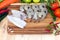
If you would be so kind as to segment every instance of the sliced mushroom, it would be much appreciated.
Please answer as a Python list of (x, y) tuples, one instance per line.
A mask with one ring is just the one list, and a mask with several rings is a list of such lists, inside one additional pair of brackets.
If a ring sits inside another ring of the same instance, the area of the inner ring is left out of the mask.
[(31, 5), (25, 5), (24, 8), (26, 10), (31, 9)]
[(48, 12), (47, 8), (45, 8), (41, 11), (44, 12), (46, 15)]
[(20, 11), (24, 11), (24, 5), (21, 5), (20, 7)]
[(37, 12), (34, 12), (33, 19), (36, 20), (38, 19)]
[(38, 6), (39, 5), (32, 5), (32, 9), (36, 9), (35, 10), (39, 9)]
[(40, 10), (41, 9), (42, 9), (46, 8), (46, 4), (42, 3), (39, 5)]
[(39, 14), (38, 12), (38, 17), (40, 18), (38, 18), (40, 21), (44, 19), (46, 15), (44, 12), (40, 12)]

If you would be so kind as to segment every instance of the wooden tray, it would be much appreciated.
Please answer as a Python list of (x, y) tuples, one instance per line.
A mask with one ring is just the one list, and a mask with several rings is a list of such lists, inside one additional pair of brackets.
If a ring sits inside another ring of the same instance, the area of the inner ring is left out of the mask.
[[(9, 34), (51, 34), (53, 32), (48, 32), (44, 29), (46, 29), (48, 24), (53, 21), (51, 16), (48, 12), (48, 14), (45, 19), (38, 23), (35, 23), (31, 22), (27, 23), (26, 27), (23, 29), (16, 27), (15, 25), (8, 21), (8, 30), (7, 30)], [(10, 9), (14, 9), (19, 10), (19, 8), (21, 4), (19, 3), (15, 4), (13, 4), (9, 6)], [(11, 15), (11, 12), (9, 12), (9, 15)], [(24, 4), (23, 3), (23, 5), (24, 5)]]

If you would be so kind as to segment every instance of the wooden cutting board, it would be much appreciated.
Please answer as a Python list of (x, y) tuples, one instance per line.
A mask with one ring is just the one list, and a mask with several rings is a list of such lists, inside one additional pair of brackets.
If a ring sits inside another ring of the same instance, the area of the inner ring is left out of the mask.
[[(22, 29), (16, 26), (12, 23), (8, 21), (8, 30), (7, 30), (9, 34), (51, 34), (53, 32), (47, 32), (46, 29), (48, 24), (53, 21), (53, 20), (50, 14), (48, 13), (45, 19), (38, 23), (36, 23), (30, 22), (26, 24), (28, 25), (24, 26), (26, 27)], [(19, 10), (20, 4), (18, 5), (14, 5), (16, 4), (9, 6), (9, 9), (14, 9)], [(9, 15), (11, 15), (11, 12), (9, 12)]]

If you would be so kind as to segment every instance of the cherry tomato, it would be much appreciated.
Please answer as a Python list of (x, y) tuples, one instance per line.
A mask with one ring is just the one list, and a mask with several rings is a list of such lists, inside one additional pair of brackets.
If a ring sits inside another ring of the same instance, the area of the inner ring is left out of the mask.
[(54, 12), (55, 16), (59, 17), (60, 19), (60, 8), (56, 9)]
[(59, 6), (59, 3), (53, 3), (52, 5), (51, 3), (51, 8), (52, 10), (56, 10)]

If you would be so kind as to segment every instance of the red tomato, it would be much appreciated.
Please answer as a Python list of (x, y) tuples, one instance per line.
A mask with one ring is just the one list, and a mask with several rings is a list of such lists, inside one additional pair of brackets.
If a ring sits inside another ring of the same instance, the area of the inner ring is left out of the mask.
[(56, 9), (54, 12), (55, 16), (59, 17), (60, 19), (60, 8)]
[(52, 5), (51, 3), (51, 8), (52, 10), (56, 10), (59, 6), (59, 3), (53, 3)]

